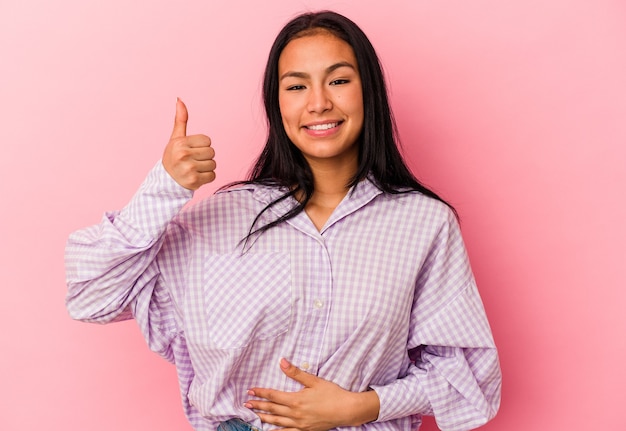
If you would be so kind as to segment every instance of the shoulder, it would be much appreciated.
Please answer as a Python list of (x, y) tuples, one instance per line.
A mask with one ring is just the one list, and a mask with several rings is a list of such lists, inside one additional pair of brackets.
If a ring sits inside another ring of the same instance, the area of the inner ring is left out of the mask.
[(180, 217), (184, 219), (196, 217), (199, 214), (204, 214), (219, 211), (229, 210), (232, 207), (237, 207), (251, 203), (255, 201), (254, 197), (256, 190), (255, 185), (241, 185), (219, 190), (212, 195), (208, 196), (189, 205), (181, 211)]
[(405, 191), (398, 193), (383, 193), (380, 198), (385, 201), (396, 210), (411, 216), (411, 218), (417, 218), (423, 220), (429, 220), (435, 224), (456, 224), (456, 216), (452, 208), (445, 203), (422, 193), (418, 191)]
[(253, 184), (243, 184), (221, 189), (214, 194), (196, 202), (191, 203), (178, 214), (174, 222), (189, 231), (205, 231), (215, 229), (235, 229), (239, 226), (247, 231), (255, 217), (265, 208), (277, 192), (270, 187)]

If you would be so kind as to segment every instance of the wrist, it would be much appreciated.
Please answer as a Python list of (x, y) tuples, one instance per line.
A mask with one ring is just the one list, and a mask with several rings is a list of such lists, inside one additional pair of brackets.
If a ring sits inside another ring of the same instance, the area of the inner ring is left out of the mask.
[(380, 402), (377, 393), (373, 390), (368, 390), (364, 392), (355, 392), (351, 398), (351, 404), (347, 410), (350, 414), (348, 426), (360, 426), (366, 423), (375, 421), (378, 417), (380, 406)]

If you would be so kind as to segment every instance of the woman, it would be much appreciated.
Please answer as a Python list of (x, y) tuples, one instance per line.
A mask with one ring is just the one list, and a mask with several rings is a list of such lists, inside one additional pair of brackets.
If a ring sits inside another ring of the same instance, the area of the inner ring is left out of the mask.
[(135, 317), (151, 349), (176, 364), (186, 413), (195, 430), (270, 429), (326, 430), (344, 427), (378, 430), (415, 430), (424, 414), (434, 414), (441, 429), (467, 431), (492, 419), (499, 406), (501, 378), (497, 355), (452, 208), (414, 179), (399, 155), (382, 72), (374, 50), (362, 31), (346, 17), (330, 12), (303, 14), (283, 27), (270, 52), (264, 80), (264, 99), (269, 127), (268, 140), (248, 180), (225, 188), (210, 198), (182, 211), (195, 189), (215, 178), (214, 152), (207, 135), (186, 136), (187, 109), (181, 101), (177, 101), (174, 131), (162, 157), (130, 203), (121, 211), (107, 214), (99, 225), (72, 233), (67, 246), (68, 310), (75, 319), (104, 323)]

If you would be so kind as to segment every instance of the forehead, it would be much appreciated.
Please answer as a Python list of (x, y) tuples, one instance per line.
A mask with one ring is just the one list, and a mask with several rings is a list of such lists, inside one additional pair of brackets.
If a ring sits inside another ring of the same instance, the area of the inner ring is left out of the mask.
[(310, 69), (312, 71), (319, 68), (324, 69), (327, 67), (340, 62), (348, 62), (357, 70), (357, 61), (352, 47), (342, 39), (329, 32), (324, 30), (320, 30), (313, 33), (308, 33), (291, 40), (284, 48), (279, 58), (278, 66), (280, 74), (286, 71), (306, 71)]

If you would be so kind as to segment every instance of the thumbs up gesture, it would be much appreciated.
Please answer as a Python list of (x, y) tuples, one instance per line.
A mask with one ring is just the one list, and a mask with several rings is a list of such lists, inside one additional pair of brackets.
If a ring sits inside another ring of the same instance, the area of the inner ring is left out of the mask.
[(177, 98), (175, 120), (172, 134), (163, 154), (162, 164), (171, 177), (180, 185), (190, 190), (196, 190), (201, 186), (214, 180), (216, 164), (213, 159), (215, 152), (211, 146), (211, 139), (205, 135), (197, 135), (187, 136), (186, 129), (188, 118), (188, 112), (186, 106), (181, 100)]

